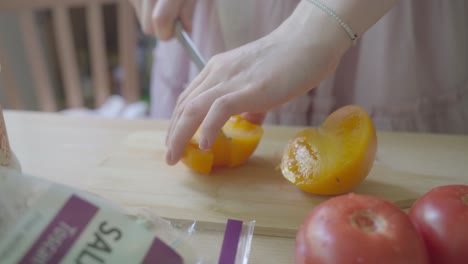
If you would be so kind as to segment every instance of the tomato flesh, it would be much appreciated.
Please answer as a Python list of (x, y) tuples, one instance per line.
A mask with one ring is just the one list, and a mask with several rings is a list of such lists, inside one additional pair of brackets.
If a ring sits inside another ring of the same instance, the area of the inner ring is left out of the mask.
[(301, 130), (289, 141), (284, 150), (281, 163), (281, 172), (286, 179), (306, 192), (322, 195), (337, 195), (349, 192), (361, 183), (368, 175), (373, 165), (377, 149), (377, 138), (375, 129), (372, 119), (364, 109), (356, 105), (348, 105), (338, 109), (329, 115), (319, 127), (311, 127)]

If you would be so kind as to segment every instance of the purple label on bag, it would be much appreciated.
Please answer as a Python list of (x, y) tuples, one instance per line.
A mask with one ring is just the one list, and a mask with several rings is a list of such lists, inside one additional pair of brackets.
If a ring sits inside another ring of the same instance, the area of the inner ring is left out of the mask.
[(71, 196), (69, 199), (55, 217), (49, 224), (32, 246), (27, 253), (19, 263), (20, 264), (55, 264), (59, 263), (78, 238), (88, 224), (94, 216), (98, 210), (98, 208), (92, 204), (76, 196)]
[(221, 252), (219, 259), (219, 264), (235, 264), (236, 258), (237, 250), (242, 230), (243, 222), (238, 220), (229, 219), (226, 226)]
[(183, 264), (183, 260), (174, 250), (159, 239), (155, 238), (142, 263), (145, 264), (163, 263), (166, 264)]

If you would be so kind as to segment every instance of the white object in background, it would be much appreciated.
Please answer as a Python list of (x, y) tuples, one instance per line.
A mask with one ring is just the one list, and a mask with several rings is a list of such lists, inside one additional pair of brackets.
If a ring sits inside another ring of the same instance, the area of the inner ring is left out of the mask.
[(142, 102), (137, 102), (128, 105), (124, 108), (122, 112), (121, 117), (127, 119), (137, 119), (146, 117), (148, 112), (148, 107), (146, 103)]
[(144, 118), (147, 116), (148, 108), (147, 104), (141, 101), (129, 104), (127, 104), (122, 96), (118, 95), (113, 95), (108, 98), (105, 103), (95, 110), (91, 110), (86, 108), (76, 108), (68, 109), (61, 111), (62, 114), (72, 116), (97, 116), (111, 118), (116, 118), (135, 119)]
[(123, 98), (117, 95), (113, 95), (108, 98), (105, 103), (98, 108), (93, 110), (86, 108), (72, 108), (61, 111), (61, 113), (66, 115), (73, 116), (100, 116), (114, 118), (118, 117), (121, 113), (125, 106), (125, 102)]
[(111, 95), (107, 100), (102, 106), (95, 110), (95, 114), (99, 116), (110, 117), (114, 118), (119, 117), (126, 104), (125, 101), (122, 96), (116, 95)]
[(66, 109), (61, 111), (62, 114), (70, 116), (89, 116), (93, 115), (93, 111), (89, 109), (85, 108), (69, 108), (71, 109)]

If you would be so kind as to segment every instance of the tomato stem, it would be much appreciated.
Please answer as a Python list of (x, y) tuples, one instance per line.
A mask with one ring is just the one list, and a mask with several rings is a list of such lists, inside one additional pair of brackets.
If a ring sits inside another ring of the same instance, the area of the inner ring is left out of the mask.
[(365, 211), (360, 211), (362, 212), (357, 212), (351, 215), (350, 218), (352, 225), (356, 228), (365, 232), (374, 232), (378, 230), (383, 223), (379, 223), (381, 222), (373, 213)]

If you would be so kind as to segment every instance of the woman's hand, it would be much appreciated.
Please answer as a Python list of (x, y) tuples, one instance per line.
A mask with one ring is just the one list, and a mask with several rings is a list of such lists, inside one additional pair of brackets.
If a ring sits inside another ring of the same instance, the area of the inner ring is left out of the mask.
[(149, 35), (153, 35), (162, 41), (169, 40), (174, 37), (175, 20), (180, 18), (183, 26), (186, 31), (190, 32), (192, 27), (192, 22), (193, 12), (195, 4), (195, 0), (130, 0), (130, 1), (134, 7), (144, 33)]
[(351, 45), (351, 41), (346, 33), (333, 18), (309, 3), (302, 2), (291, 16), (278, 28), (270, 34), (263, 38), (231, 51), (214, 56), (203, 70), (180, 96), (171, 121), (166, 142), (168, 149), (166, 156), (167, 163), (172, 165), (178, 162), (183, 154), (187, 144), (201, 124), (201, 133), (200, 148), (207, 149), (212, 145), (222, 127), (231, 115), (243, 114), (252, 121), (261, 123), (266, 112), (294, 98), (302, 95), (314, 87), (335, 69), (342, 55)]

